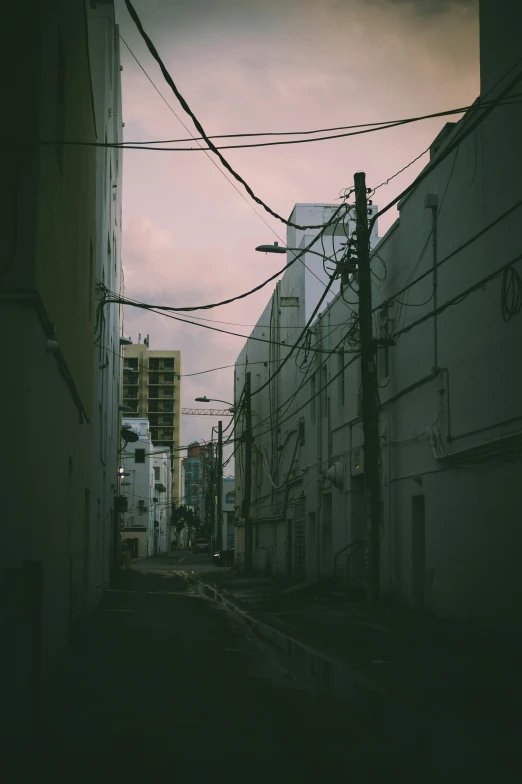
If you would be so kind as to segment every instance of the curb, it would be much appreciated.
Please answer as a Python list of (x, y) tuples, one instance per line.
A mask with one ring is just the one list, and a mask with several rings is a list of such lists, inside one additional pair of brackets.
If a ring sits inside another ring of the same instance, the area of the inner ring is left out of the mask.
[(344, 661), (316, 648), (310, 644), (298, 639), (284, 629), (285, 623), (279, 620), (283, 629), (259, 619), (238, 604), (240, 597), (223, 589), (219, 590), (213, 585), (180, 571), (174, 572), (182, 577), (200, 593), (240, 616), (259, 638), (271, 644), (298, 666), (326, 692), (333, 695), (344, 696), (353, 699), (357, 692), (362, 691), (390, 699), (405, 701), (396, 691), (387, 688), (358, 671), (351, 669)]

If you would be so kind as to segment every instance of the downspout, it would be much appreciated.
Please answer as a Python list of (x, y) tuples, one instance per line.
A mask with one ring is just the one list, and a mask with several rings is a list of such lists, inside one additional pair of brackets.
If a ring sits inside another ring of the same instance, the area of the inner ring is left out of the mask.
[(438, 212), (438, 198), (437, 194), (426, 194), (425, 199), (425, 207), (430, 209), (432, 214), (432, 260), (433, 270), (432, 274), (433, 294), (433, 373), (436, 374), (438, 369), (438, 319), (437, 315), (438, 297), (438, 293), (437, 289), (438, 285), (437, 260), (438, 254), (438, 228), (437, 224)]
[[(322, 511), (322, 498), (321, 494), (322, 486), (322, 481), (321, 477), (322, 469), (322, 406), (323, 394), (321, 390), (322, 379), (321, 377), (320, 366), (318, 363), (317, 375), (318, 373), (317, 384), (318, 384), (316, 392), (318, 391), (316, 408), (317, 414), (317, 490), (316, 548), (317, 579), (320, 579), (321, 569)], [(321, 327), (319, 327), (319, 336), (316, 330), (316, 339), (321, 336)]]

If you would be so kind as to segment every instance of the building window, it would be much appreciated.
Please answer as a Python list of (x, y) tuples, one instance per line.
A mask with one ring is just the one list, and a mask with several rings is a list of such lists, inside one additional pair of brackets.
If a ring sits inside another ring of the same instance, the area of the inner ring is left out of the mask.
[(55, 148), (58, 167), (61, 175), (63, 175), (63, 161), (65, 133), (65, 55), (61, 36), (58, 42), (57, 82), (56, 109), (56, 134), (55, 138), (57, 143)]
[(160, 467), (155, 466), (154, 469), (155, 481), (158, 482), (160, 481)]
[(136, 449), (135, 452), (135, 463), (145, 463), (145, 449)]

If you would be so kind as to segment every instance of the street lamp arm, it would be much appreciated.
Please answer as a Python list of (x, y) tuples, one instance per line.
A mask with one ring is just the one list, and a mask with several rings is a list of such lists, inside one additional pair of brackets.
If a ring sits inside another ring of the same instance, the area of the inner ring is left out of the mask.
[(288, 251), (296, 253), (300, 253), (304, 251), (311, 254), (316, 255), (323, 259), (325, 258), (325, 254), (315, 251), (307, 249), (297, 248), (291, 248), (284, 246), (280, 246), (277, 244), (272, 245), (261, 245), (256, 247), (255, 250), (259, 252), (270, 253), (285, 253)]
[(195, 399), (196, 402), (220, 402), (225, 404), (231, 406), (231, 408), (234, 408), (234, 404), (224, 400), (218, 399), (210, 399), (205, 396), (196, 398)]

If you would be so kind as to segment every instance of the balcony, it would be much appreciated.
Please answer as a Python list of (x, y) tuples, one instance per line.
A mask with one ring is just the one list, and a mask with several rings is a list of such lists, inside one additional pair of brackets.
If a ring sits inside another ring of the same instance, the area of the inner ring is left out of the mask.
[(153, 403), (148, 405), (148, 413), (173, 413), (173, 405), (168, 403), (162, 404), (158, 403)]
[(149, 372), (167, 372), (174, 373), (174, 359), (157, 359), (149, 359)]
[(161, 376), (157, 374), (149, 374), (148, 384), (153, 386), (174, 385), (175, 381), (174, 374), (165, 374)]

